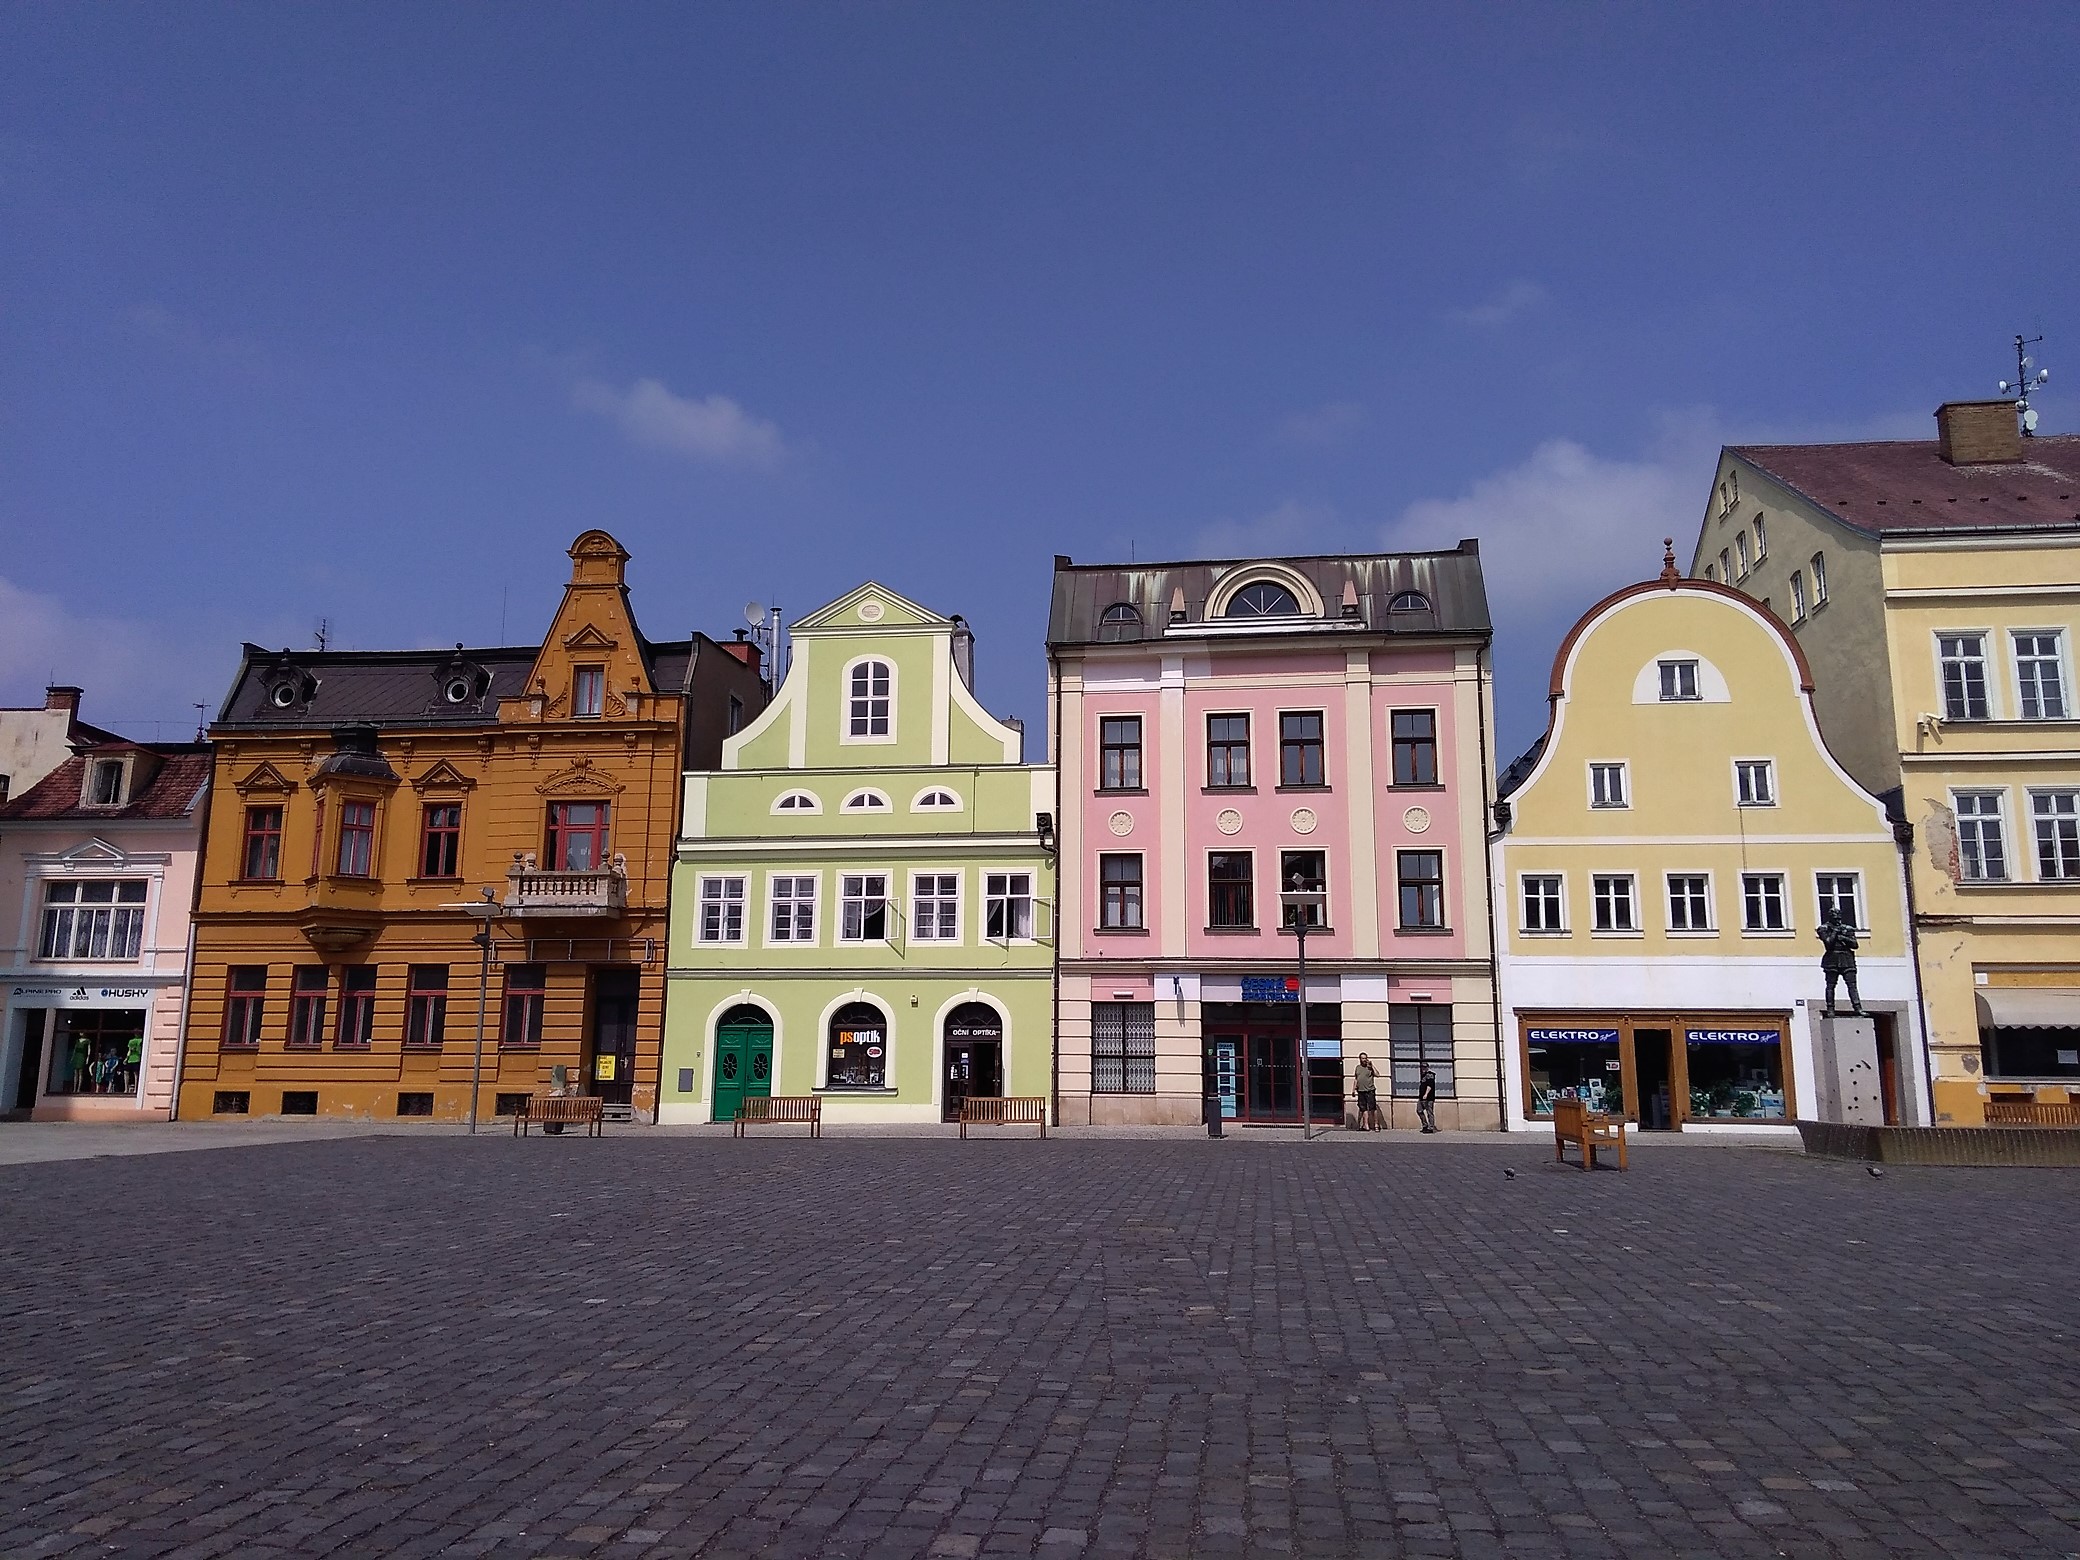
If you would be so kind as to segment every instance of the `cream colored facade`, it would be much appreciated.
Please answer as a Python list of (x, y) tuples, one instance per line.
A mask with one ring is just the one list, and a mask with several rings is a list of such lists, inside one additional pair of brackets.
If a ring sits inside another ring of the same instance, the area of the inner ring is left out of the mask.
[(1825, 987), (1817, 929), (1822, 899), (1854, 900), (1863, 1003), (1876, 1019), (1889, 1119), (1927, 1121), (1928, 1097), (1900, 855), (1882, 803), (1838, 764), (1819, 735), (1806, 663), (1783, 626), (1736, 591), (1675, 577), (1672, 566), (1663, 578), (1617, 592), (1582, 618), (1555, 659), (1549, 733), (1502, 778), (1508, 824), (1493, 847), (1500, 993), (1514, 1060), (1507, 1080), (1512, 1128), (1531, 1129), (1549, 1116), (1552, 1096), (1569, 1090), (1645, 1126), (1691, 1131), (1777, 1129), (1814, 1112)]

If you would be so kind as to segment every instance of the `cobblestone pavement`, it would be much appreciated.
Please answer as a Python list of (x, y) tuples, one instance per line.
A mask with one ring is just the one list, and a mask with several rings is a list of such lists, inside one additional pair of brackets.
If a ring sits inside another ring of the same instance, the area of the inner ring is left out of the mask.
[(598, 1140), (388, 1136), (0, 1168), (6, 1371), (0, 1382), (0, 1555), (992, 1555), (2059, 1556), (2080, 1553), (2080, 1249), (2070, 1237), (2080, 1178), (2054, 1171), (1864, 1169), (1756, 1149), (1639, 1149), (1629, 1174), (1554, 1169), (1545, 1143), (1400, 1143), (1357, 1154), (1303, 1146), (1169, 1141), (726, 1140), (629, 1134)]

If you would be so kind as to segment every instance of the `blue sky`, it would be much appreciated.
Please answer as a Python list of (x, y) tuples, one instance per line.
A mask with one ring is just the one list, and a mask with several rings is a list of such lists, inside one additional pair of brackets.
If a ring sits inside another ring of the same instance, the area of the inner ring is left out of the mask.
[(1050, 560), (1439, 546), (1482, 536), (1496, 610), (1503, 756), (1542, 728), (1544, 679), (1559, 634), (1602, 591), (1656, 570), (1660, 536), (1696, 526), (1721, 441), (1930, 436), (1939, 400), (1992, 394), (2018, 329), (2047, 336), (2046, 432), (2080, 427), (2076, 77), (2080, 13), (2075, 7), (1195, 5), (10, 6), (0, 27), (0, 703), (35, 703), (47, 677), (86, 683), (91, 718), (169, 737), (228, 684), (240, 639), (305, 645), (321, 617), (346, 647), (530, 640), (547, 624), (577, 531), (604, 525), (631, 549), (635, 605), (652, 637), (732, 630), (750, 596), (801, 614), (870, 576), (975, 624), (983, 699), (1040, 732)]

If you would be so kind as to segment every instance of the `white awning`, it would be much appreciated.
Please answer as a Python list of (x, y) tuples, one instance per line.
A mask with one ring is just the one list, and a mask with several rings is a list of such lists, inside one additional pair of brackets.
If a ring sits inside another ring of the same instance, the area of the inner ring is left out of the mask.
[(1977, 990), (1977, 1008), (1980, 1025), (1987, 1028), (2080, 1028), (2080, 989), (2040, 987), (1988, 987)]

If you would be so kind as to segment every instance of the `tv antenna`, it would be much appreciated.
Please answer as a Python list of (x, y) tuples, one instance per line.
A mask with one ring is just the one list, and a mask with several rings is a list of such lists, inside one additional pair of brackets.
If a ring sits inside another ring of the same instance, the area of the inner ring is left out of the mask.
[(784, 674), (780, 661), (784, 644), (781, 609), (777, 603), (769, 606), (754, 598), (744, 604), (744, 618), (751, 627), (751, 641), (759, 647), (762, 660), (761, 676), (769, 688), (777, 690)]
[(2034, 436), (2039, 422), (2039, 414), (2030, 404), (2030, 396), (2047, 383), (2050, 376), (2048, 368), (2038, 367), (2027, 348), (2040, 344), (2044, 337), (2025, 338), (2019, 334), (2013, 338), (2018, 363), (2015, 381), (2001, 380), (1998, 387), (2002, 395), (2015, 395), (2014, 407), (2021, 419), (2022, 432), (2026, 436)]
[(330, 636), (329, 618), (320, 617), (315, 632), (316, 649), (322, 652), (327, 649)]

